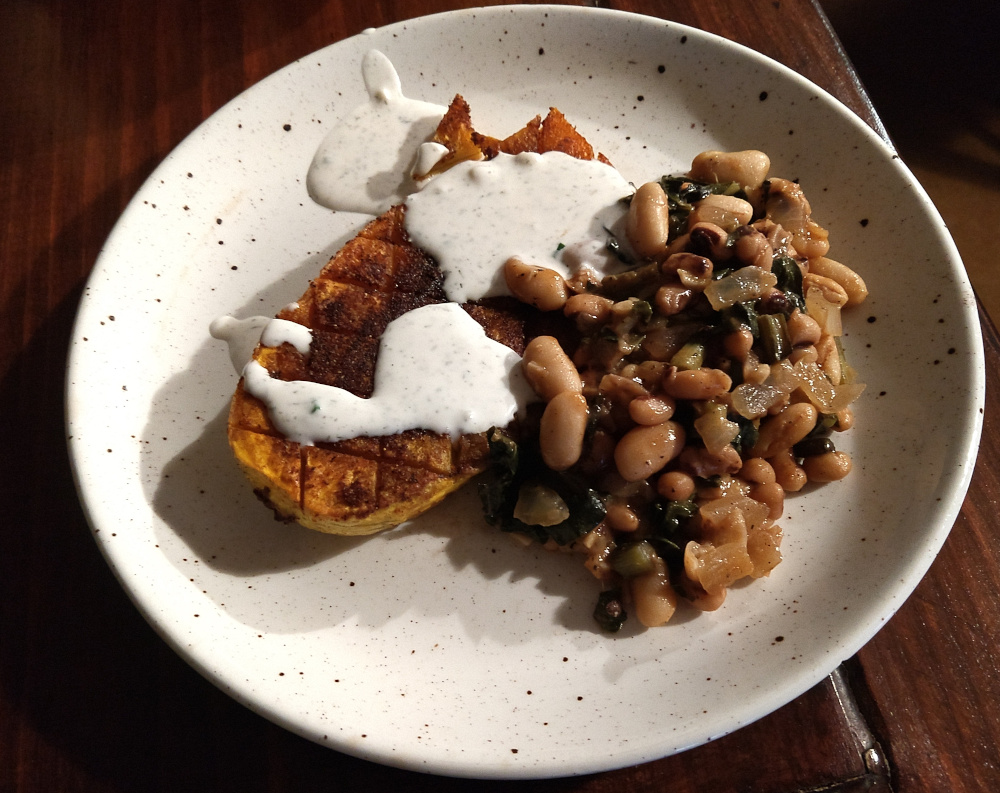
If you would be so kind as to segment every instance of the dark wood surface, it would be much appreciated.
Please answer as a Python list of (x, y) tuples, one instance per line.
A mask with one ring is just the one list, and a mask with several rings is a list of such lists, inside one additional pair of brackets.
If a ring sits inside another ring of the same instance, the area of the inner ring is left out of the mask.
[[(468, 5), (457, 0), (212, 0), (125, 2), (121, 0), (6, 0), (0, 7), (0, 376), (0, 792), (250, 790), (254, 791), (347, 790), (753, 791), (781, 793), (806, 790), (985, 791), (1000, 789), (1000, 685), (996, 656), (1000, 638), (1000, 565), (997, 473), (1000, 430), (997, 415), (1000, 338), (984, 316), (988, 373), (987, 411), (980, 459), (964, 509), (943, 551), (915, 593), (879, 634), (831, 678), (772, 715), (712, 744), (650, 764), (588, 777), (543, 782), (485, 783), (422, 776), (366, 763), (309, 743), (254, 715), (218, 691), (182, 662), (139, 616), (100, 557), (75, 496), (64, 440), (62, 387), (70, 328), (85, 280), (116, 218), (153, 168), (189, 131), (238, 92), (300, 56), (369, 27)], [(602, 0), (597, 4), (669, 18), (726, 36), (778, 59), (833, 93), (881, 132), (881, 126), (835, 36), (817, 6), (807, 0), (748, 3), (743, 0)]]

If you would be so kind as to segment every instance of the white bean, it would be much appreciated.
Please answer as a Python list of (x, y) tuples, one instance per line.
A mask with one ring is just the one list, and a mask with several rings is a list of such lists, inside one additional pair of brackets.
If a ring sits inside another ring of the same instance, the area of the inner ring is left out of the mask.
[(660, 424), (648, 426), (638, 426), (628, 431), (618, 442), (615, 448), (614, 457), (617, 469), (622, 478), (629, 482), (634, 482), (647, 479), (665, 466), (668, 462), (679, 454), (684, 447), (685, 435), (682, 426), (670, 420)]
[(834, 260), (824, 257), (817, 257), (809, 260), (809, 272), (828, 278), (838, 283), (844, 290), (848, 297), (846, 305), (851, 306), (856, 305), (864, 301), (869, 293), (867, 287), (861, 276), (848, 266)]
[(538, 336), (529, 342), (522, 358), (522, 369), (529, 383), (539, 396), (548, 401), (560, 393), (567, 392), (578, 394), (582, 393), (582, 382), (578, 371), (557, 340), (551, 336)]
[(569, 292), (563, 277), (553, 269), (536, 265), (527, 264), (512, 256), (505, 264), (504, 274), (507, 285), (513, 295), (523, 302), (545, 311), (551, 311), (563, 308), (569, 296)]
[(669, 209), (666, 195), (658, 182), (648, 182), (638, 188), (629, 206), (626, 225), (626, 234), (632, 246), (639, 255), (648, 259), (659, 259), (664, 255), (669, 231)]
[(581, 394), (568, 391), (563, 391), (555, 396), (547, 405), (541, 418), (539, 432), (539, 443), (541, 455), (546, 465), (552, 470), (559, 471), (568, 469), (578, 461), (581, 455), (588, 416), (587, 401)]
[(697, 154), (692, 163), (690, 178), (706, 182), (736, 182), (747, 189), (753, 189), (761, 186), (770, 168), (770, 160), (765, 153), (755, 150), (728, 152), (711, 150)]

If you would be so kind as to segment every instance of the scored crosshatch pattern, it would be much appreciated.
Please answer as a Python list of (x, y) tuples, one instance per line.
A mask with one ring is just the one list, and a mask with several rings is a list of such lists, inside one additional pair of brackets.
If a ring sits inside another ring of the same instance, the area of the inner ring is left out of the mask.
[[(310, 528), (345, 534), (366, 534), (395, 525), (428, 509), (481, 471), (489, 463), (485, 434), (465, 435), (456, 440), (423, 429), (391, 436), (364, 437), (306, 446), (285, 439), (274, 426), (263, 403), (247, 392), (241, 379), (232, 402), (229, 419), (229, 439), (238, 461), (252, 482), (255, 494), (283, 520), (297, 519)], [(379, 339), (390, 322), (408, 311), (446, 300), (442, 274), (433, 259), (411, 243), (404, 227), (405, 206), (397, 206), (369, 223), (328, 262), (300, 299), (278, 312), (278, 318), (311, 328), (313, 341), (308, 356), (289, 345), (259, 347), (254, 357), (274, 377), (285, 380), (306, 380), (340, 388), (364, 398), (372, 396)], [(558, 111), (550, 111), (544, 120), (539, 116), (503, 141), (474, 132), (467, 103), (457, 96), (437, 129), (436, 140), (448, 148), (445, 166), (467, 159), (492, 158), (500, 154), (559, 151), (583, 159), (595, 159), (594, 150)], [(465, 304), (466, 311), (481, 324), (489, 337), (522, 354), (528, 324), (537, 336), (545, 317), (511, 298), (490, 298)]]

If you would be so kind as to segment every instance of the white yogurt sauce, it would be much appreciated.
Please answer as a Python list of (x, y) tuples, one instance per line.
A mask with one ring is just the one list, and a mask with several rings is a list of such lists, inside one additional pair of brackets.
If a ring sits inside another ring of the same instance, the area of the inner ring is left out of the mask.
[[(383, 335), (376, 365), (374, 392), (369, 399), (358, 397), (345, 390), (307, 381), (284, 381), (272, 378), (260, 364), (252, 360), (243, 371), (246, 390), (268, 404), (270, 418), (280, 432), (290, 440), (308, 445), (323, 441), (332, 442), (360, 436), (389, 435), (416, 428), (457, 436), (508, 424), (531, 397), (531, 390), (521, 372), (519, 356), (507, 347), (488, 338), (480, 325), (455, 303), (429, 305), (407, 313), (390, 323)], [(277, 337), (288, 328), (276, 328)]]
[[(619, 200), (633, 192), (627, 181), (613, 168), (598, 161), (583, 161), (560, 152), (511, 154), (500, 154), (494, 160), (461, 162), (430, 181), (424, 189), (408, 198), (404, 223), (413, 243), (433, 256), (444, 273), (444, 288), (450, 300), (461, 302), (510, 293), (502, 275), (503, 264), (512, 256), (571, 275), (563, 261), (560, 245), (586, 245), (586, 241), (599, 241), (600, 248), (608, 238), (608, 229), (619, 225), (627, 212)], [(608, 253), (605, 265), (613, 259)]]
[(262, 331), (272, 321), (272, 317), (260, 316), (252, 316), (242, 320), (237, 319), (231, 316), (222, 316), (212, 321), (209, 328), (210, 335), (216, 339), (227, 342), (229, 351), (230, 360), (235, 370), (240, 373), (251, 358), (255, 349), (261, 338)]
[(257, 341), (272, 348), (286, 341), (307, 356), (312, 337), (309, 329), (292, 322), (253, 316), (245, 321), (223, 316), (211, 324), (211, 335), (229, 342), (231, 360), (243, 376), (247, 391), (264, 401), (277, 428), (288, 438), (303, 444), (424, 429), (457, 436), (508, 424), (533, 394), (523, 378), (516, 353), (488, 338), (480, 325), (455, 303), (509, 293), (501, 271), (510, 256), (557, 270), (565, 276), (587, 267), (598, 277), (621, 266), (607, 250), (608, 228), (621, 239), (626, 209), (619, 201), (633, 190), (615, 169), (597, 161), (581, 161), (561, 153), (500, 155), (493, 160), (463, 162), (418, 186), (411, 173), (425, 174), (448, 149), (429, 141), (446, 108), (404, 97), (397, 73), (385, 55), (373, 50), (364, 57), (361, 70), (370, 99), (335, 127), (317, 150), (308, 173), (309, 194), (319, 203), (332, 209), (378, 214), (406, 200), (405, 226), (415, 244), (435, 257), (443, 272), (445, 289), (452, 304), (430, 305), (403, 315), (390, 323), (381, 340), (372, 398), (363, 399), (341, 389), (310, 382), (274, 380), (251, 356)]
[(267, 347), (277, 347), (284, 343), (289, 343), (302, 355), (308, 355), (312, 341), (312, 330), (302, 325), (289, 321), (275, 318), (268, 323), (261, 334), (260, 343)]
[(371, 49), (362, 61), (362, 74), (370, 100), (352, 111), (329, 132), (315, 154), (307, 174), (307, 190), (316, 202), (331, 209), (379, 214), (399, 203), (418, 187), (411, 174), (419, 149), (433, 134), (446, 109), (442, 106), (405, 97), (402, 92), (400, 79), (390, 61), (380, 52)]

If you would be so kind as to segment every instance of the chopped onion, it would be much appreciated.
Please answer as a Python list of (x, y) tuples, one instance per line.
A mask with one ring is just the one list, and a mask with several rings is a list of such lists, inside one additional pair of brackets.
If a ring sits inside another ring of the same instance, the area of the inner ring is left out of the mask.
[(705, 412), (694, 421), (694, 427), (704, 442), (707, 450), (713, 455), (717, 455), (739, 435), (740, 428), (738, 424), (727, 419), (727, 411), (724, 405), (714, 402), (709, 402), (706, 406)]
[(516, 519), (528, 525), (550, 526), (560, 524), (569, 517), (570, 511), (564, 500), (555, 490), (539, 484), (527, 483), (521, 486), (513, 514)]
[(720, 279), (712, 282), (705, 288), (704, 293), (715, 310), (720, 310), (740, 302), (751, 301), (763, 296), (768, 290), (776, 286), (777, 278), (773, 273), (755, 266), (743, 267)]
[(842, 336), (841, 308), (826, 299), (819, 288), (808, 288), (805, 297), (807, 312), (820, 326), (822, 332), (834, 337)]
[(858, 383), (846, 383), (834, 386), (818, 364), (802, 362), (795, 366), (795, 372), (799, 380), (799, 386), (812, 404), (823, 413), (832, 414), (844, 409), (857, 399), (864, 390), (865, 385)]
[(773, 405), (777, 404), (788, 392), (773, 385), (744, 383), (737, 387), (732, 393), (732, 405), (734, 410), (744, 418), (751, 419), (763, 417)]

